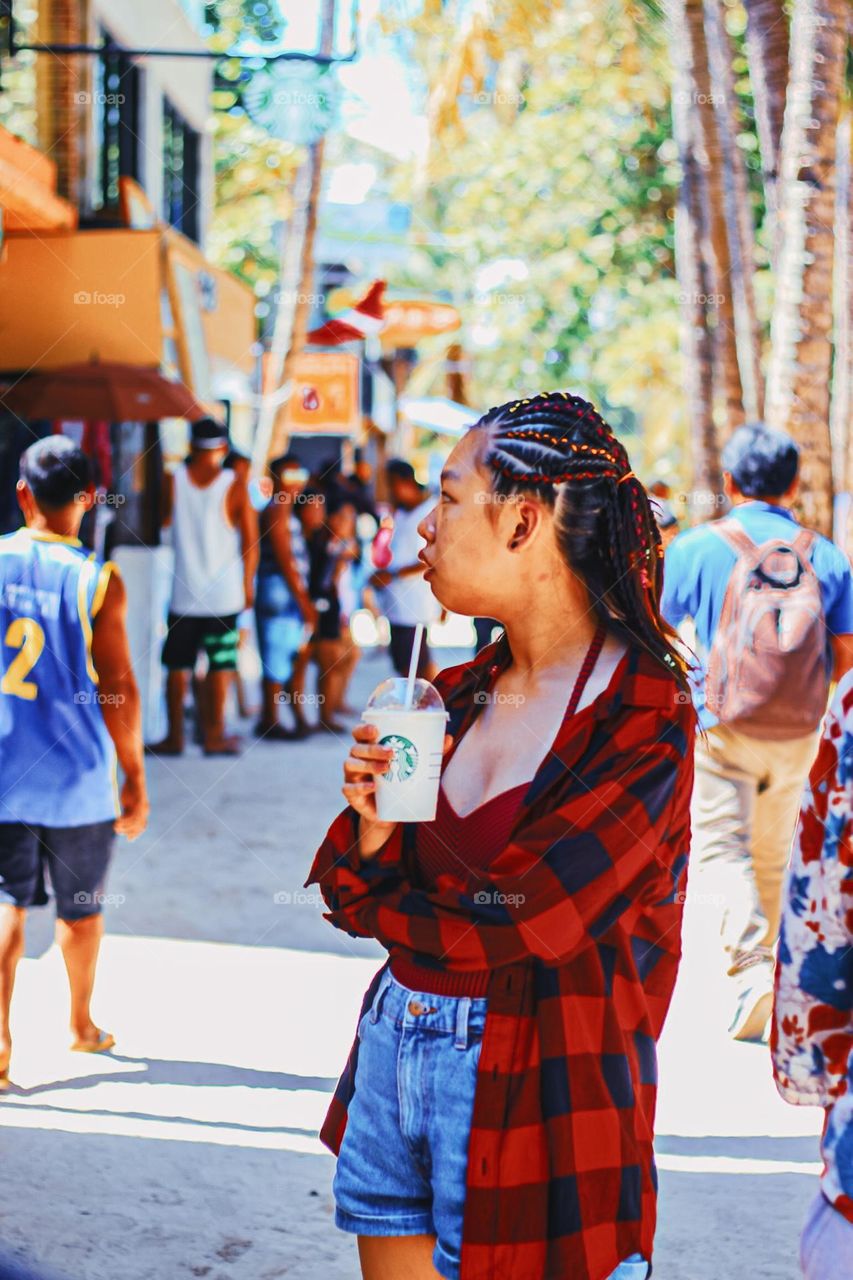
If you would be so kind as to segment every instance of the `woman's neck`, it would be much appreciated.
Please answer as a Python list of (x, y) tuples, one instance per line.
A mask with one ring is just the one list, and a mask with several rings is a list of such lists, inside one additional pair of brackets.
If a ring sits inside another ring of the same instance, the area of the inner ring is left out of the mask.
[(582, 660), (591, 642), (598, 625), (598, 619), (585, 586), (576, 578), (568, 578), (562, 574), (549, 580), (546, 575), (529, 585), (514, 611), (503, 619), (512, 656), (512, 666), (520, 674), (548, 667), (561, 666)]
[(513, 668), (520, 674), (573, 663), (582, 659), (589, 647), (598, 625), (598, 620), (593, 613), (579, 613), (573, 619), (570, 615), (556, 618), (547, 616), (526, 618), (505, 624)]

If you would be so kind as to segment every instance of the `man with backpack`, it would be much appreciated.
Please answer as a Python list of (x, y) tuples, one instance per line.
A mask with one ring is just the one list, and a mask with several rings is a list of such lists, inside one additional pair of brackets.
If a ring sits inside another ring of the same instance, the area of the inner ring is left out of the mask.
[(781, 888), (803, 787), (814, 756), (831, 680), (838, 680), (853, 663), (853, 577), (847, 556), (829, 540), (799, 525), (790, 509), (796, 495), (799, 449), (789, 434), (758, 423), (736, 429), (722, 451), (724, 488), (733, 510), (725, 517), (678, 534), (666, 551), (662, 613), (673, 626), (690, 617), (695, 625), (695, 647), (699, 664), (693, 674), (694, 697), (699, 715), (700, 736), (696, 745), (691, 864), (723, 909), (722, 935), (733, 985), (734, 1007), (730, 1033), (737, 1040), (763, 1040), (772, 1008), (775, 948), (779, 927)]

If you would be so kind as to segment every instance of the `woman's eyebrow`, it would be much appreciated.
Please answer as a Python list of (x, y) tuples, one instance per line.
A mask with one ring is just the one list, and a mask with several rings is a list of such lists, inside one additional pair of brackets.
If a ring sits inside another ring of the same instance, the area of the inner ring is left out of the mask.
[(459, 473), (452, 469), (444, 469), (441, 474), (440, 479), (441, 483), (443, 484), (449, 481), (458, 481), (460, 477)]

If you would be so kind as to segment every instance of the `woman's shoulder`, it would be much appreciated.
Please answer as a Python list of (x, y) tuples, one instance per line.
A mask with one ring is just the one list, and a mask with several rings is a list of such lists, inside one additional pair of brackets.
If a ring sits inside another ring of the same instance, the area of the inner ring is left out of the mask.
[(613, 732), (615, 737), (620, 724), (633, 723), (638, 727), (643, 722), (643, 732), (656, 737), (665, 732), (667, 726), (677, 727), (679, 738), (683, 732), (685, 741), (692, 740), (697, 724), (697, 715), (690, 692), (682, 688), (674, 670), (645, 647), (637, 644), (629, 644), (620, 665), (621, 675), (600, 699), (599, 718), (614, 721)]

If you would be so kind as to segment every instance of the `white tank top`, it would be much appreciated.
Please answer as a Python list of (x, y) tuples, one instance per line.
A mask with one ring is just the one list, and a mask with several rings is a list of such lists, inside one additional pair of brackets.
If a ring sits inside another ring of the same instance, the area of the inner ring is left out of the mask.
[(240, 533), (227, 519), (226, 497), (235, 477), (233, 470), (225, 470), (207, 487), (201, 488), (193, 484), (187, 467), (181, 464), (173, 474), (173, 499), (172, 524), (175, 565), (171, 611), (182, 616), (226, 616), (239, 613), (245, 605)]

